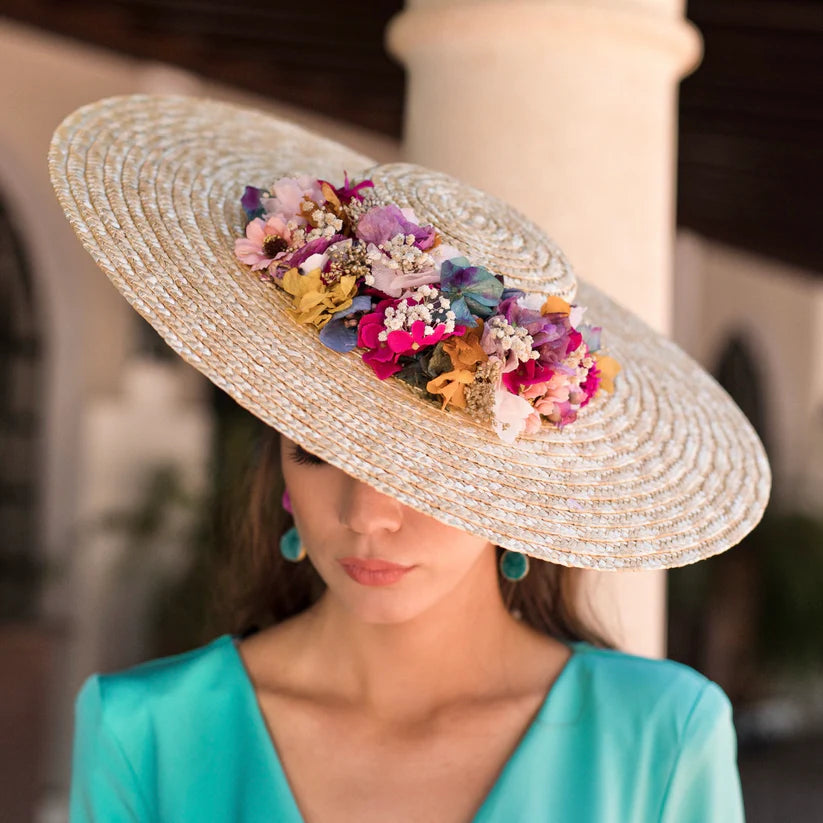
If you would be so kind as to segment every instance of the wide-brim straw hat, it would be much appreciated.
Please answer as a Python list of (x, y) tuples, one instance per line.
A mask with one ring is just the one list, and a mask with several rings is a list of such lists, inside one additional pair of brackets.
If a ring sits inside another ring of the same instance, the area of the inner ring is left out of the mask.
[[(51, 179), (64, 212), (86, 249), (123, 295), (177, 353), (257, 417), (334, 466), (423, 513), (506, 548), (565, 565), (600, 569), (677, 567), (714, 555), (738, 543), (759, 522), (768, 499), (772, 477), (764, 449), (751, 424), (717, 381), (680, 348), (595, 287), (576, 277), (561, 251), (541, 229), (503, 202), (444, 174), (409, 164), (376, 165), (370, 158), (269, 114), (220, 102), (185, 97), (136, 95), (105, 99), (74, 112), (56, 129), (48, 156)], [(282, 176), (305, 174), (341, 183), (344, 170), (359, 178), (367, 172), (386, 201), (413, 208), (421, 224), (429, 223), (474, 263), (504, 277), (507, 286), (559, 296), (587, 307), (586, 322), (602, 327), (603, 349), (622, 366), (611, 394), (600, 392), (567, 427), (546, 426), (507, 444), (489, 426), (460, 410), (442, 409), (396, 378), (379, 380), (357, 351), (338, 353), (322, 344), (314, 327), (302, 325), (286, 312), (292, 298), (279, 288), (260, 279), (235, 257), (234, 244), (247, 222), (239, 202), (246, 185), (266, 186)]]

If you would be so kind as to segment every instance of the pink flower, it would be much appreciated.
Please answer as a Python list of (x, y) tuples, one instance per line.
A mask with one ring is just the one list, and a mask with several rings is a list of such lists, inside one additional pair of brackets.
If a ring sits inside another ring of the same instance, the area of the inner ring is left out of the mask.
[(524, 387), (521, 392), (521, 396), (534, 401), (534, 407), (541, 413), (547, 415), (552, 411), (554, 404), (568, 401), (570, 388), (569, 379), (565, 374), (555, 372), (546, 382), (535, 383)]
[(235, 239), (235, 254), (241, 262), (251, 266), (252, 270), (257, 270), (268, 268), (272, 262), (285, 256), (286, 252), (292, 241), (291, 233), (282, 217), (276, 215), (270, 217), (265, 221), (261, 218), (256, 218), (250, 221), (246, 227), (246, 237)]
[(307, 198), (318, 204), (324, 203), (320, 181), (306, 175), (295, 178), (283, 177), (274, 184), (272, 192), (273, 196), (262, 201), (262, 205), (267, 213), (281, 216), (285, 221), (294, 220), (301, 226), (307, 225), (307, 221), (301, 210), (301, 203)]
[[(372, 263), (371, 272), (374, 278), (374, 287), (380, 291), (393, 297), (399, 297), (405, 292), (416, 288), (421, 285), (439, 283), (441, 275), (441, 265), (445, 260), (459, 256), (460, 252), (455, 248), (446, 244), (441, 244), (430, 252), (433, 259), (434, 265), (421, 271), (404, 272), (391, 268), (388, 264), (389, 257), (385, 257), (386, 263), (379, 261)], [(372, 245), (370, 249), (377, 248)]]
[(391, 268), (388, 264), (389, 257), (385, 257), (385, 263), (380, 260), (371, 263), (371, 272), (374, 279), (374, 287), (383, 293), (395, 297), (400, 297), (405, 290), (414, 289), (421, 285), (437, 283), (440, 279), (439, 269), (431, 268), (417, 272), (404, 273), (396, 269)]
[(499, 437), (506, 442), (511, 443), (526, 429), (527, 423), (534, 411), (532, 405), (524, 398), (510, 392), (504, 388), (498, 388), (495, 392), (493, 410), (493, 422), (494, 428)]
[(543, 424), (540, 413), (535, 409), (533, 409), (530, 415), (526, 418), (524, 430), (526, 434), (535, 434), (539, 432)]

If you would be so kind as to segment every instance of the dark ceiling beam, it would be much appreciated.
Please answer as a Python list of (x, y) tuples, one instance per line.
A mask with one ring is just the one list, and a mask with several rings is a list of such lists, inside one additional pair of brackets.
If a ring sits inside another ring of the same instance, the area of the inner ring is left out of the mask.
[[(823, 136), (823, 11), (822, 0), (690, 0), (687, 13), (704, 34), (705, 52), (701, 66), (680, 85), (677, 221), (709, 237), (823, 272), (823, 245), (819, 240), (819, 194), (823, 189), (823, 166), (819, 159)], [(15, 19), (139, 58), (171, 63), (223, 83), (310, 109), (397, 137), (401, 136), (404, 87), (404, 72), (384, 52), (383, 34), (386, 23), (403, 5), (402, 0), (315, 0), (311, 3), (236, 4), (225, 0), (2, 0), (0, 11)]]

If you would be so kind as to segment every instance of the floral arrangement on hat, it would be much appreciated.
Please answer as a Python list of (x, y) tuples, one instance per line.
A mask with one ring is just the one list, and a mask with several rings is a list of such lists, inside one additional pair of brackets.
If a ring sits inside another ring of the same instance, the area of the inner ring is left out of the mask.
[(503, 441), (512, 442), (521, 434), (535, 434), (544, 424), (564, 428), (600, 390), (611, 392), (620, 366), (614, 359), (599, 352), (601, 328), (581, 323), (586, 309), (555, 296), (540, 295), (506, 287), (503, 277), (471, 262), (444, 240), (435, 226), (421, 225), (413, 210), (382, 201), (369, 178), (355, 183), (345, 175), (342, 187), (306, 176), (281, 178), (269, 189), (246, 186), (241, 202), (247, 218), (245, 236), (234, 241), (236, 258), (292, 296), (290, 312), (298, 322), (316, 327), (321, 343), (340, 353), (362, 348), (362, 358), (380, 379), (399, 378), (445, 408), (456, 408), (491, 424)]

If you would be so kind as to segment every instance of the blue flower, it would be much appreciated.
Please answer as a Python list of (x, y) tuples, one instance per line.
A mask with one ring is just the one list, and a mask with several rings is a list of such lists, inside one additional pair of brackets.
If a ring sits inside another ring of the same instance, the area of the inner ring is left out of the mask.
[(357, 345), (357, 334), (358, 326), (361, 316), (371, 310), (372, 302), (371, 297), (364, 295), (354, 297), (350, 306), (333, 314), (330, 319), (320, 331), (319, 338), (322, 343), (337, 352), (342, 353), (352, 351)]
[(456, 315), (456, 322), (474, 326), (474, 316), (488, 318), (494, 313), (503, 293), (503, 283), (493, 274), (481, 266), (474, 266), (464, 257), (456, 257), (442, 263), (440, 274), (440, 291), (451, 300), (451, 309)]

